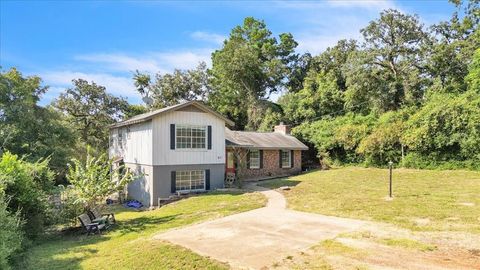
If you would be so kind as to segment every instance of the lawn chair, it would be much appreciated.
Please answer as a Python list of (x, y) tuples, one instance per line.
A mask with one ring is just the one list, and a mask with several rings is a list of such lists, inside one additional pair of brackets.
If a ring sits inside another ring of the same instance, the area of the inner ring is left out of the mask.
[(101, 224), (97, 222), (93, 222), (87, 214), (83, 214), (78, 217), (78, 218), (80, 222), (86, 231), (88, 236), (91, 233), (96, 233), (101, 234), (101, 230), (105, 229), (106, 228), (106, 224)]
[(90, 211), (90, 216), (92, 217), (92, 221), (95, 222), (106, 224), (108, 225), (117, 223), (116, 222), (115, 217), (113, 213), (103, 213), (103, 214), (98, 211), (98, 209), (93, 209)]

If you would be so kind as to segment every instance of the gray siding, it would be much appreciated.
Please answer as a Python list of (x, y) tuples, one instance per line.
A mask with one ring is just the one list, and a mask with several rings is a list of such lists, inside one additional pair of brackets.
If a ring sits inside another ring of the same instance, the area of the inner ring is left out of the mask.
[(158, 198), (168, 198), (171, 194), (171, 171), (194, 170), (203, 170), (210, 169), (210, 190), (224, 187), (225, 164), (199, 164), (197, 165), (165, 165), (153, 166), (153, 173), (154, 177), (153, 184), (153, 205), (157, 205), (158, 201)]
[(129, 184), (127, 188), (127, 195), (129, 199), (134, 199), (140, 201), (147, 207), (158, 204), (158, 198), (168, 198), (171, 194), (171, 171), (194, 170), (203, 170), (210, 169), (210, 190), (224, 187), (225, 164), (210, 164), (188, 165), (173, 165), (151, 166), (136, 164), (126, 164), (126, 166), (130, 168), (132, 172), (138, 172), (142, 173), (142, 177)]

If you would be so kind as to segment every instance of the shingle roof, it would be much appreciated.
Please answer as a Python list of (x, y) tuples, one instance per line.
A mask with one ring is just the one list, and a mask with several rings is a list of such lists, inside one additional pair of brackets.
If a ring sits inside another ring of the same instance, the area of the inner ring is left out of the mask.
[(113, 124), (108, 127), (115, 128), (125, 126), (142, 122), (149, 120), (158, 115), (166, 112), (173, 111), (192, 105), (206, 112), (208, 112), (224, 120), (228, 125), (233, 126), (234, 122), (225, 117), (219, 113), (215, 111), (199, 101), (188, 101), (171, 106), (149, 112), (135, 116), (126, 120)]
[(285, 135), (281, 133), (277, 132), (257, 132), (237, 131), (233, 131), (225, 127), (226, 146), (229, 147), (236, 146), (241, 147), (261, 149), (279, 149), (302, 150), (308, 150), (308, 147), (296, 138), (290, 135)]

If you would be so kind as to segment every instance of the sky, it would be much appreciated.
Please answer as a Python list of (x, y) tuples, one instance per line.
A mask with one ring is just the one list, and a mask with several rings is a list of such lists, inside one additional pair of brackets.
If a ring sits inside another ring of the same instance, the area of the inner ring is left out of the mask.
[(299, 45), (296, 50), (300, 53), (309, 52), (315, 55), (334, 45), (339, 39), (350, 38), (361, 39), (360, 29), (377, 18), (382, 10), (392, 8), (411, 14), (418, 14), (422, 23), (428, 25), (449, 19), (456, 7), (446, 1), (398, 1), (388, 0), (366, 1), (340, 1), (334, 0), (317, 2), (311, 1), (193, 1), (15, 1), (1, 0), (0, 5), (0, 67), (4, 71), (14, 67), (27, 76), (36, 75), (41, 77), (44, 85), (49, 86), (49, 90), (42, 98), (40, 104), (47, 105), (65, 89), (72, 86), (72, 79), (81, 78), (105, 86), (109, 93), (127, 98), (130, 103), (141, 103), (141, 97), (136, 93), (132, 78), (135, 70), (154, 74), (171, 72), (174, 68), (183, 69), (193, 68), (201, 61), (205, 61), (209, 66), (211, 53), (220, 48), (233, 27), (242, 24), (244, 18), (250, 16), (263, 20), (275, 36), (290, 31)]

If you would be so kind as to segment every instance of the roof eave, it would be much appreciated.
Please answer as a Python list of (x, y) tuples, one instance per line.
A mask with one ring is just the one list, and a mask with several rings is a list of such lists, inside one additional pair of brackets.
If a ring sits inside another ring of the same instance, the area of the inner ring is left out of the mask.
[(304, 151), (310, 149), (307, 147), (284, 147), (280, 146), (270, 147), (265, 147), (249, 145), (226, 145), (226, 148), (245, 148), (263, 150), (300, 150)]
[(207, 111), (212, 114), (225, 121), (226, 124), (230, 126), (234, 126), (236, 124), (231, 120), (229, 119), (217, 112), (209, 108), (209, 107), (198, 101), (190, 101), (184, 103), (177, 106), (172, 106), (172, 108), (147, 116), (144, 118), (138, 119), (131, 121), (127, 120), (109, 125), (109, 129), (117, 128), (119, 127), (126, 126), (143, 122), (147, 121), (153, 118), (159, 114), (166, 113), (171, 111), (175, 111), (182, 108), (187, 106), (192, 105), (199, 107), (204, 110)]

